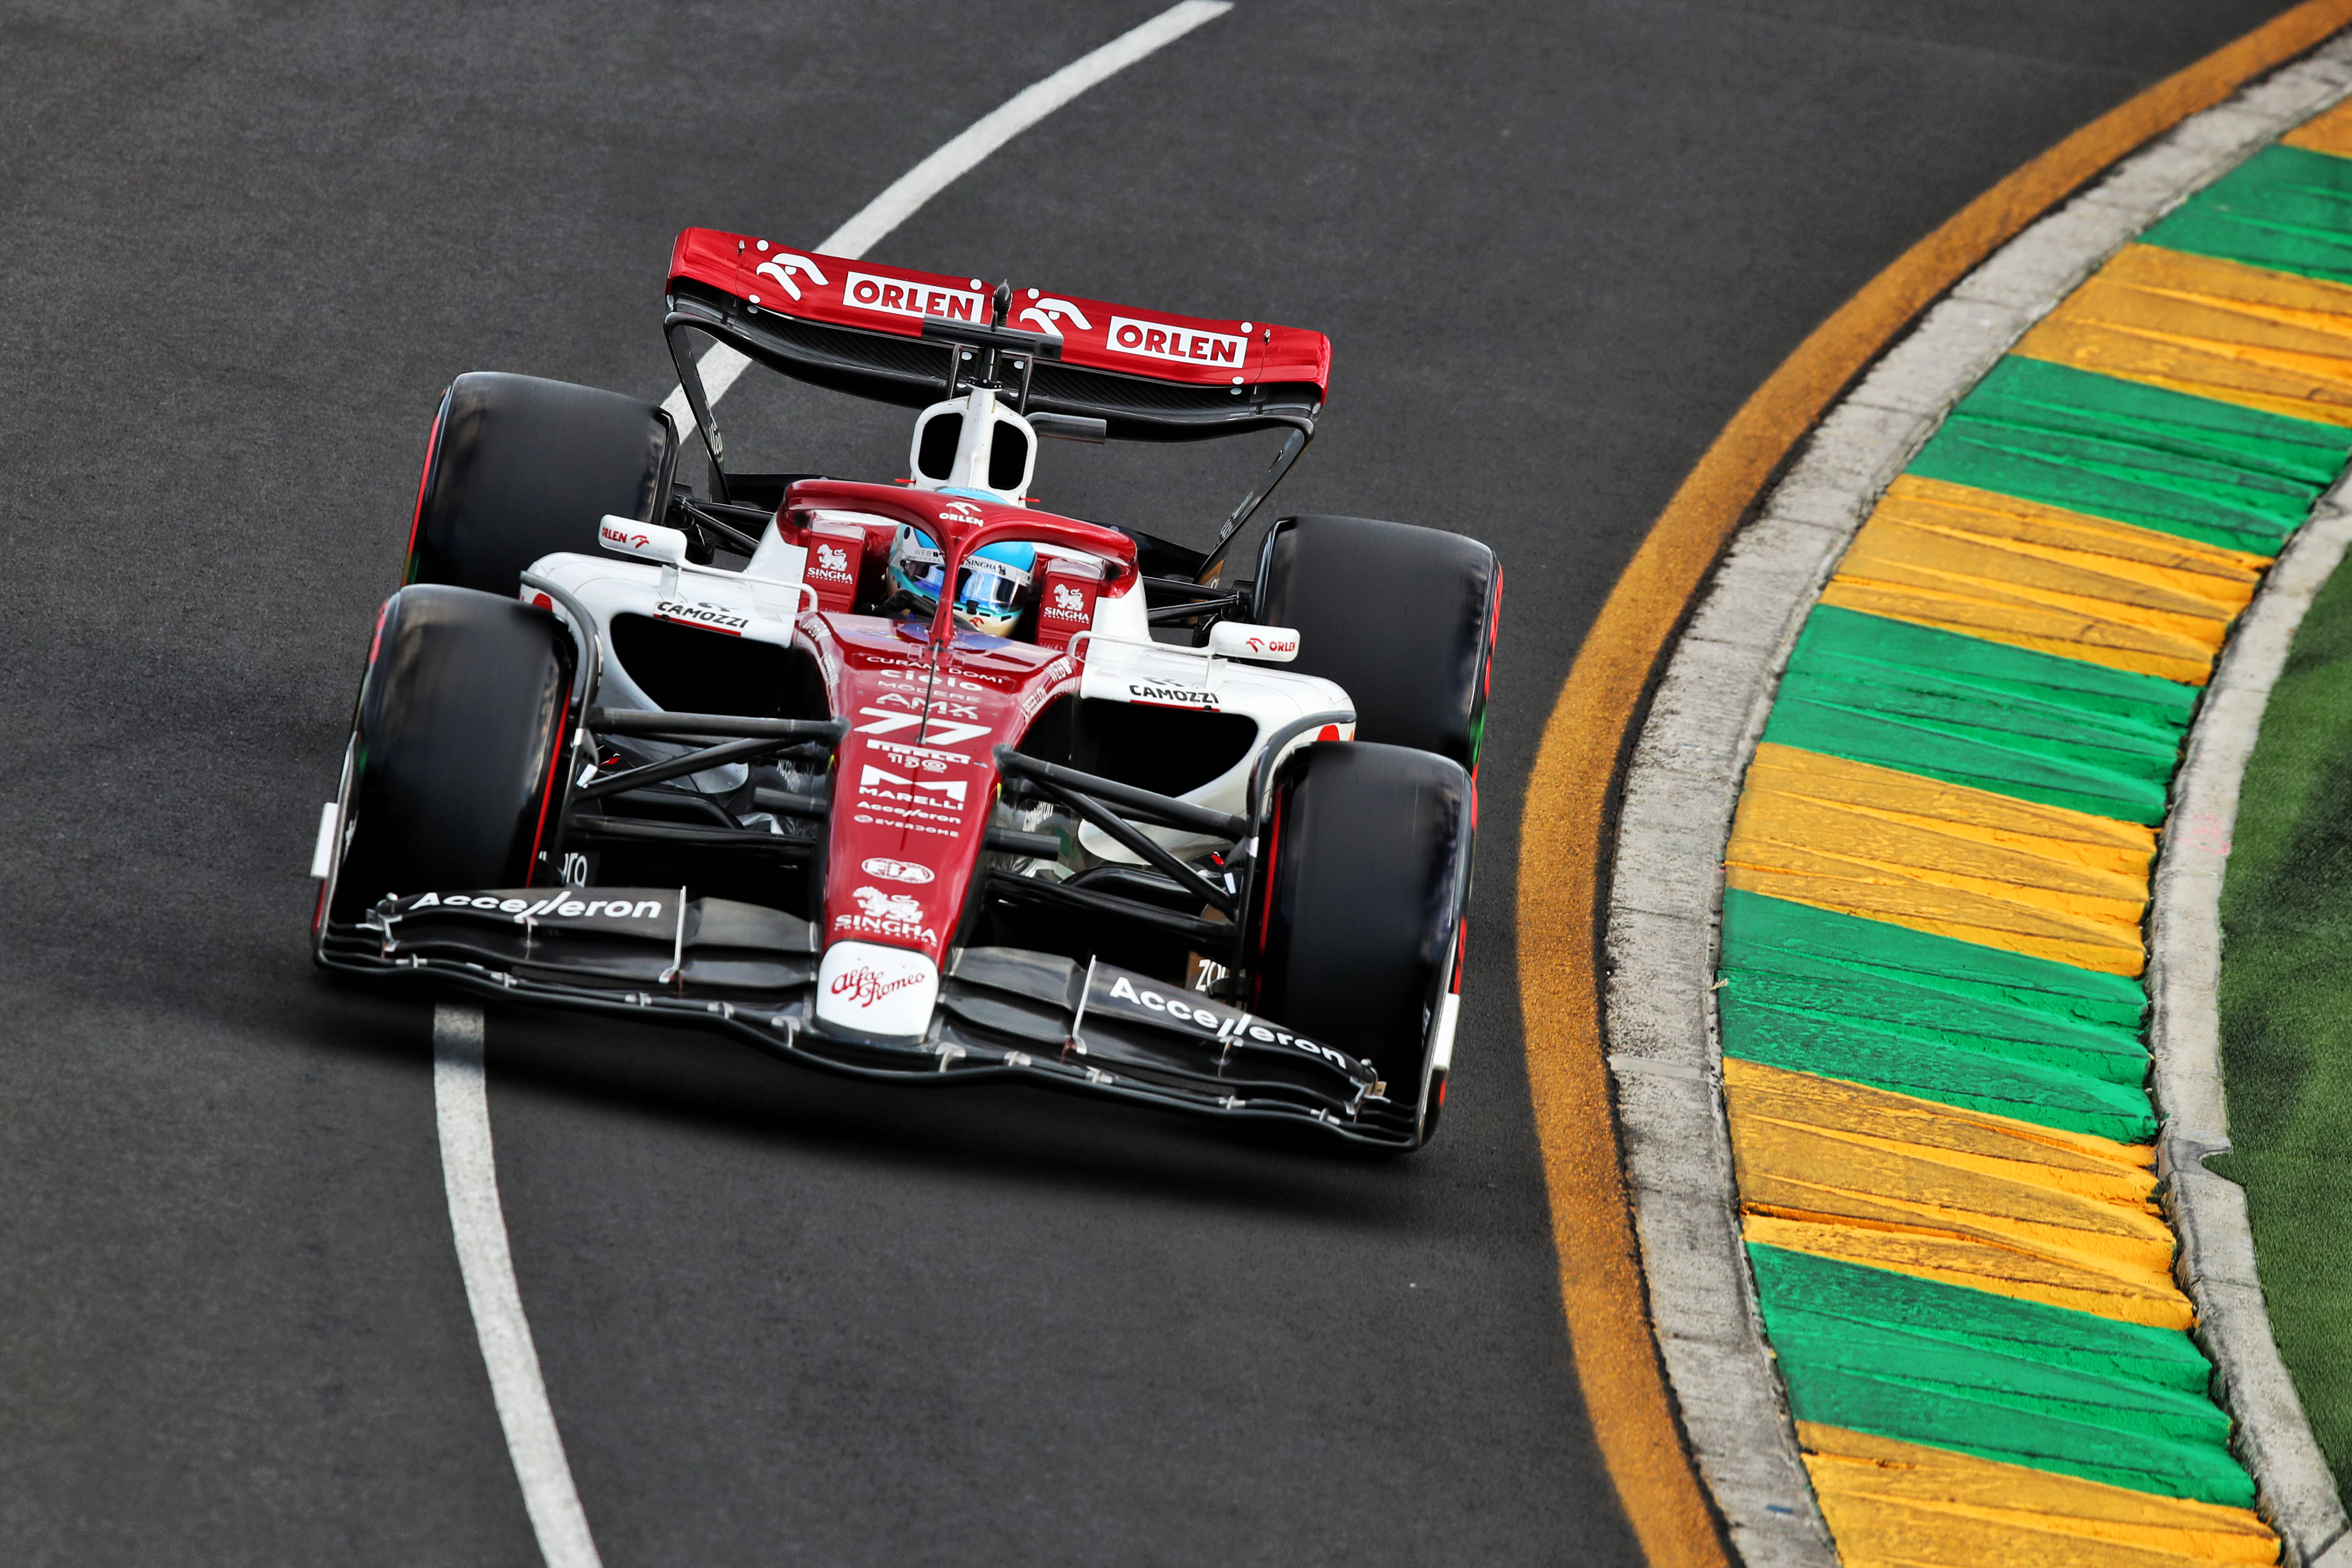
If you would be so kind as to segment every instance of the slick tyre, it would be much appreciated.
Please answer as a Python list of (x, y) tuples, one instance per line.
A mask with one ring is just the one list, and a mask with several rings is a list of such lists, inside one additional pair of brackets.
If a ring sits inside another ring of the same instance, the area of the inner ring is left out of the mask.
[(1292, 669), (1334, 680), (1347, 689), (1358, 712), (1357, 739), (1429, 751), (1475, 769), (1482, 735), (1502, 583), (1500, 567), (1488, 546), (1462, 535), (1410, 525), (1343, 516), (1307, 515), (1282, 519), (1270, 530), (1262, 552), (1255, 597), (1257, 620), (1298, 630), (1301, 647)]
[(568, 633), (551, 614), (509, 598), (444, 585), (417, 585), (399, 590), (385, 605), (359, 695), (339, 815), (339, 850), (325, 906), (331, 921), (352, 922), (386, 894), (526, 887), (536, 879), (541, 847), (557, 829), (558, 789), (576, 655)]
[(608, 514), (653, 522), (666, 510), (678, 448), (677, 431), (659, 406), (610, 392), (511, 374), (474, 373), (459, 376), (448, 388), (434, 426), (418, 495), (404, 583), (449, 584), (509, 596), (518, 593), (520, 574), (543, 556), (557, 552), (597, 552), (599, 520)]
[(1305, 746), (1285, 762), (1273, 785), (1264, 869), (1244, 909), (1253, 973), (1252, 1011), (1370, 1061), (1416, 1147), (1433, 1132), (1450, 1067), (1459, 953), (1475, 822), (1471, 780), (1459, 763), (1424, 750), (1362, 742), (1326, 742)]

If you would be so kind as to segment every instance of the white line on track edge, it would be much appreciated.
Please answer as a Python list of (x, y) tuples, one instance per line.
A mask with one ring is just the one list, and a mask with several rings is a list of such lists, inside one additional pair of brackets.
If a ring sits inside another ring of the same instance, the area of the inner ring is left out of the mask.
[[(814, 247), (816, 253), (856, 260), (942, 190), (1023, 132), (1090, 88), (1232, 8), (1233, 0), (1184, 0), (1020, 92), (929, 155)], [(748, 358), (727, 345), (714, 343), (697, 363), (709, 402), (716, 405), (749, 364)], [(690, 427), (694, 417), (682, 388), (674, 388), (663, 405), (680, 431)]]
[[(434, 1014), (434, 1081), (436, 1121), (447, 1204), (463, 1279), (495, 1403), (530, 1518), (547, 1568), (602, 1568), (564, 1453), (517, 1285), (497, 1184), (484, 1077), (485, 1018), (479, 1006), (440, 1004)], [(950, 184), (1020, 133), (1092, 87), (1232, 8), (1233, 0), (1181, 0), (1179, 4), (1024, 89), (924, 159), (816, 247), (818, 253), (856, 259)], [(749, 359), (716, 343), (698, 362), (709, 402), (717, 403), (739, 378)], [(682, 389), (674, 389), (664, 406), (682, 430), (693, 418)]]
[(447, 1205), (464, 1284), (501, 1426), (541, 1554), (550, 1568), (602, 1568), (563, 1450), (515, 1279), (498, 1189), (484, 1078), (485, 1023), (480, 1006), (440, 1003), (434, 1010), (434, 1084), (436, 1121)]

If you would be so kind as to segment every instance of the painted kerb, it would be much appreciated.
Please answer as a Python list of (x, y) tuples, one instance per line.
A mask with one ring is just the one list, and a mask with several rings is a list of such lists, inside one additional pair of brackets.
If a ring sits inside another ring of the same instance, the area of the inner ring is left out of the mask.
[[(1801, 1464), (1740, 1243), (1713, 994), (1723, 854), (1739, 787), (1796, 636), (1833, 566), (1887, 485), (1950, 408), (2021, 336), (2106, 258), (2182, 200), (2352, 88), (2352, 47), (2340, 38), (2165, 136), (1996, 254), (1927, 316), (1822, 425), (1798, 463), (1737, 540), (1666, 669), (1629, 772), (1613, 868), (1607, 933), (1609, 1051), (1654, 1318), (1691, 1448), (1744, 1559), (1754, 1564), (1822, 1564), (1836, 1561)], [(2231, 1306), (2199, 1300), (2210, 1335)]]

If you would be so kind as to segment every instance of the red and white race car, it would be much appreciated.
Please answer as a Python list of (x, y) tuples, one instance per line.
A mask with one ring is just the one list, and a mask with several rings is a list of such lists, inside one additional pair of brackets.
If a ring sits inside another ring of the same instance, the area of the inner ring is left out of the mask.
[[(609, 392), (498, 373), (457, 377), (434, 422), (403, 581), (378, 616), (337, 798), (320, 826), (315, 956), (334, 972), (450, 984), (506, 1000), (706, 1026), (824, 1070), (938, 1084), (1007, 1078), (1197, 1112), (1307, 1121), (1369, 1144), (1416, 1148), (1435, 1126), (1451, 1064), (1475, 821), (1475, 783), (1502, 578), (1487, 547), (1453, 532), (1342, 516), (1283, 517), (1266, 531), (1251, 579), (1225, 571), (1237, 534), (1312, 437), (1328, 383), (1328, 340), (1297, 328), (1177, 317), (1053, 292), (784, 250), (752, 237), (688, 229), (673, 253), (666, 333), (709, 458), (708, 497), (678, 481), (681, 434), (660, 406)], [(1181, 441), (1255, 431), (1281, 436), (1281, 452), (1206, 550), (1027, 505), (1039, 439)], [(803, 382), (916, 409), (907, 478), (889, 483), (730, 472), (693, 353), (703, 339)]]

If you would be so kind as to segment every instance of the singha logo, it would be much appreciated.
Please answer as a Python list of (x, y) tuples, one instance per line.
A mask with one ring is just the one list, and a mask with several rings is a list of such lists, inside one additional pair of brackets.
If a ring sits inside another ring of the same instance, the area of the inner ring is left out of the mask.
[(853, 889), (853, 897), (858, 901), (862, 914), (870, 919), (919, 924), (924, 915), (920, 904), (911, 894), (889, 892), (869, 886)]
[(1055, 584), (1054, 588), (1054, 607), (1060, 612), (1076, 613), (1081, 610), (1084, 605), (1084, 595), (1077, 588), (1066, 584)]
[(818, 566), (821, 571), (836, 574), (846, 574), (849, 565), (848, 555), (845, 549), (820, 543), (817, 547)]
[[(1040, 331), (1056, 338), (1064, 336), (1060, 322), (1063, 316), (1068, 316), (1081, 329), (1091, 330), (1091, 323), (1077, 306), (1068, 301), (1050, 297), (1037, 300), (1036, 303), (1023, 311), (1020, 319), (1025, 321), (1035, 321)], [(1035, 291), (1032, 289), (1032, 298), (1035, 298)]]
[(803, 298), (802, 292), (794, 278), (794, 273), (805, 273), (817, 285), (828, 285), (829, 280), (819, 267), (812, 260), (804, 257), (779, 252), (772, 258), (761, 263), (755, 270), (758, 275), (773, 277), (795, 301)]

